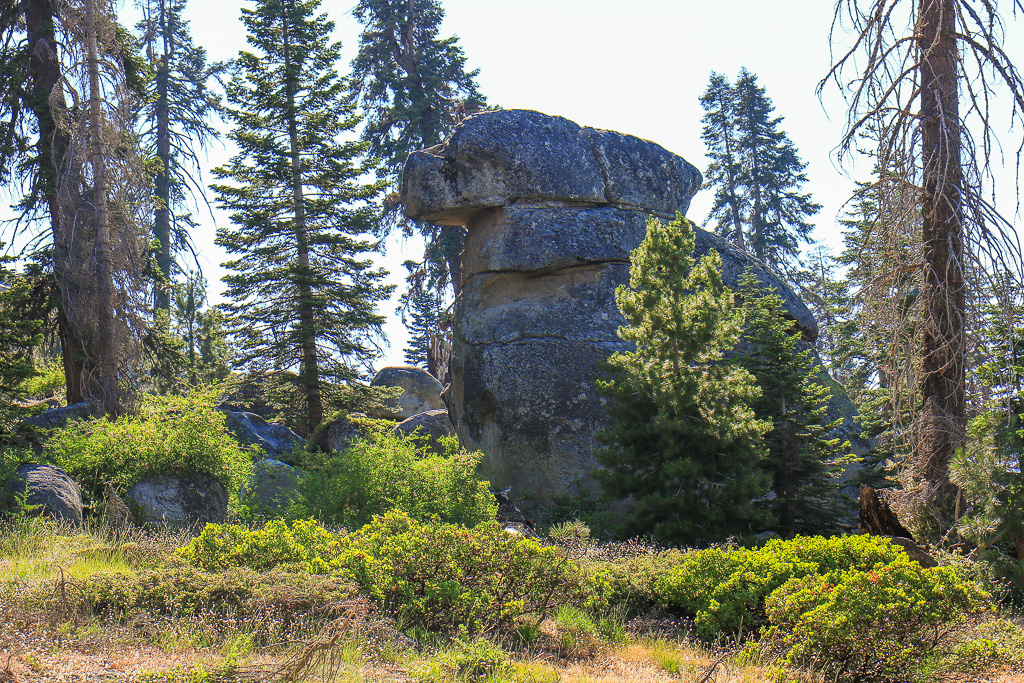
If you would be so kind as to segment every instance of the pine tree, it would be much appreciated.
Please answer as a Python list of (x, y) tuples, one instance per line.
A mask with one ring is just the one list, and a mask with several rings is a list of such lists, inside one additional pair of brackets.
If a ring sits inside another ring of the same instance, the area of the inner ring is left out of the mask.
[(29, 0), (0, 8), (0, 132), (0, 177), (22, 183), (26, 190), (17, 207), (26, 223), (45, 214), (50, 226), (49, 244), (36, 255), (47, 259), (57, 301), (57, 319), (69, 402), (92, 400), (113, 416), (131, 407), (141, 329), (141, 275), (145, 258), (148, 177), (138, 155), (136, 143), (131, 134), (132, 101), (143, 81), (137, 57), (108, 0)]
[[(35, 375), (31, 355), (32, 350), (42, 342), (41, 321), (30, 318), (28, 314), (30, 307), (26, 305), (30, 298), (30, 294), (27, 281), (6, 267), (13, 259), (0, 252), (0, 404), (7, 402), (3, 398), (14, 394), (24, 380)], [(0, 251), (5, 247), (0, 241)], [(4, 406), (0, 405), (1, 412)]]
[(301, 428), (311, 431), (325, 418), (324, 392), (330, 383), (351, 380), (378, 353), (373, 338), (380, 333), (383, 319), (374, 308), (392, 289), (381, 284), (386, 272), (373, 268), (369, 257), (379, 246), (366, 235), (374, 229), (371, 201), (380, 194), (380, 184), (365, 184), (367, 144), (345, 140), (360, 121), (346, 95), (348, 84), (335, 72), (341, 45), (329, 42), (333, 24), (323, 15), (317, 15), (319, 0), (260, 0), (253, 9), (243, 9), (243, 20), (253, 52), (242, 51), (227, 91), (232, 129), (229, 137), (240, 149), (227, 165), (213, 171), (218, 178), (233, 182), (213, 186), (222, 204), (231, 211), (232, 226), (218, 230), (218, 242), (235, 258), (224, 266), (234, 272), (226, 277), (230, 330), (240, 344), (238, 361), (256, 371), (297, 371), (295, 387), (304, 410)]
[(782, 117), (773, 117), (774, 107), (754, 74), (742, 68), (734, 87), (724, 77), (713, 73), (707, 91), (700, 101), (705, 110), (703, 138), (708, 147), (711, 160), (707, 172), (707, 186), (715, 188), (715, 200), (707, 222), (714, 222), (714, 229), (777, 270), (784, 271), (797, 262), (801, 244), (811, 243), (810, 233), (813, 227), (807, 220), (821, 209), (808, 195), (799, 191), (806, 180), (805, 163), (801, 161), (794, 145), (780, 128)]
[(604, 491), (617, 498), (634, 497), (636, 506), (623, 522), (623, 535), (648, 534), (665, 544), (693, 544), (721, 540), (730, 535), (757, 532), (765, 516), (752, 501), (766, 492), (768, 479), (759, 468), (765, 451), (761, 436), (768, 426), (756, 419), (749, 405), (759, 395), (750, 373), (723, 360), (739, 339), (743, 312), (735, 307), (732, 292), (722, 283), (720, 258), (713, 250), (698, 261), (693, 258), (694, 232), (689, 222), (681, 217), (666, 225), (652, 218), (644, 241), (632, 254), (629, 287), (619, 286), (615, 298), (627, 324), (619, 329), (621, 339), (636, 346), (634, 351), (615, 353), (606, 364), (607, 378), (597, 382), (613, 425), (597, 435), (603, 446), (596, 456), (603, 467), (595, 472)]
[(220, 107), (219, 99), (208, 87), (209, 81), (224, 72), (224, 64), (208, 64), (205, 50), (193, 44), (188, 23), (181, 17), (188, 0), (145, 0), (141, 8), (145, 18), (136, 26), (154, 77), (148, 81), (149, 93), (141, 112), (143, 148), (156, 160), (157, 169), (154, 179), (155, 212), (153, 234), (156, 244), (156, 265), (160, 279), (154, 290), (154, 309), (169, 311), (171, 304), (170, 286), (174, 279), (174, 256), (189, 245), (189, 231), (196, 226), (187, 208), (187, 199), (205, 199), (205, 189), (199, 178), (200, 168), (198, 150), (217, 138), (217, 132), (210, 120)]
[(841, 471), (839, 465), (845, 458), (847, 445), (827, 435), (841, 424), (841, 419), (830, 420), (827, 415), (831, 392), (819, 379), (821, 369), (812, 358), (810, 349), (798, 350), (799, 336), (793, 332), (791, 321), (785, 317), (782, 296), (759, 282), (749, 268), (740, 279), (745, 321), (744, 341), (747, 347), (741, 358), (742, 365), (752, 374), (762, 393), (751, 404), (757, 418), (772, 425), (764, 436), (769, 453), (762, 465), (769, 475), (775, 497), (763, 503), (775, 519), (778, 532), (785, 537), (801, 534), (820, 534), (836, 530), (842, 509), (836, 478)]
[[(392, 193), (385, 202), (386, 221), (393, 225), (399, 224), (397, 184), (409, 153), (442, 143), (460, 119), (484, 107), (485, 101), (476, 84), (477, 70), (467, 71), (465, 57), (456, 37), (442, 38), (439, 32), (445, 13), (439, 0), (359, 0), (352, 14), (363, 26), (358, 53), (352, 63), (354, 92), (366, 117), (363, 139), (370, 143), (371, 154), (381, 161), (380, 176), (389, 180)], [(404, 231), (420, 233), (427, 244), (419, 276), (419, 287), (432, 290), (439, 301), (461, 292), (461, 258), (466, 230), (459, 226), (434, 226), (421, 223), (403, 224)], [(414, 303), (411, 288), (403, 303)], [(413, 334), (422, 336), (423, 330), (410, 330)]]
[(431, 344), (431, 336), (437, 333), (442, 316), (441, 305), (436, 291), (432, 291), (422, 286), (411, 285), (409, 291), (405, 296), (408, 301), (406, 308), (408, 317), (403, 314), (403, 320), (410, 333), (410, 338), (404, 353), (404, 358), (407, 363), (424, 368), (428, 366)]
[(744, 180), (735, 122), (735, 92), (725, 76), (712, 72), (707, 90), (700, 100), (702, 106), (706, 113), (702, 120), (704, 125), (702, 136), (708, 150), (709, 165), (705, 173), (706, 185), (715, 189), (714, 200), (705, 224), (712, 225), (715, 232), (729, 238), (741, 249), (746, 249), (744, 225), (744, 210), (745, 204), (741, 184)]

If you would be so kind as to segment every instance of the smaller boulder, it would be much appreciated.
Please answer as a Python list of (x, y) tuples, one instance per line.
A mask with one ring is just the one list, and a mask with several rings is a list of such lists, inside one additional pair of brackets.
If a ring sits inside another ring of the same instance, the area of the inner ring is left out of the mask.
[(326, 428), (326, 446), (329, 451), (342, 452), (346, 450), (356, 441), (365, 436), (365, 431), (356, 419), (368, 417), (362, 413), (353, 413), (348, 417), (339, 417), (328, 424)]
[(51, 408), (36, 416), (25, 419), (22, 423), (41, 429), (52, 429), (65, 427), (70, 421), (86, 419), (93, 415), (93, 404), (89, 402), (81, 402), (64, 407)]
[(282, 425), (270, 423), (255, 413), (224, 411), (227, 417), (226, 427), (241, 444), (262, 448), (266, 455), (272, 458), (292, 464), (292, 455), (296, 446), (300, 446), (304, 443), (304, 439), (292, 430)]
[(445, 449), (440, 438), (456, 435), (447, 410), (443, 409), (429, 410), (411, 417), (398, 424), (395, 428), (395, 432), (401, 435), (411, 436), (420, 448), (431, 451), (438, 455), (445, 455)]
[(261, 511), (271, 511), (284, 510), (297, 500), (302, 476), (301, 471), (281, 461), (267, 458), (256, 463), (253, 474), (242, 488), (241, 497)]
[[(5, 498), (13, 502), (15, 496), (27, 495), (25, 500), (29, 506), (39, 506), (38, 514), (48, 516), (77, 529), (81, 527), (83, 522), (83, 503), (80, 487), (63, 470), (49, 465), (31, 464), (22, 464), (17, 469), (13, 477), (5, 484)], [(9, 510), (16, 511), (9, 501), (7, 506)]]
[(128, 491), (126, 498), (140, 510), (141, 522), (173, 527), (199, 528), (208, 523), (222, 523), (226, 519), (229, 496), (224, 486), (210, 475), (204, 473), (160, 475), (148, 478), (138, 483)]
[(440, 395), (445, 388), (425, 370), (411, 366), (388, 366), (378, 371), (370, 385), (376, 387), (401, 387), (404, 393), (392, 400), (383, 408), (375, 412), (372, 417), (402, 421), (426, 411), (446, 409)]

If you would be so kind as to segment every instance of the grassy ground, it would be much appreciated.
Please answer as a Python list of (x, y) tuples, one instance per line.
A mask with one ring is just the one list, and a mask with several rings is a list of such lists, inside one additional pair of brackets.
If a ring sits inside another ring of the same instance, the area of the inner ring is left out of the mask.
[[(459, 681), (526, 683), (584, 682), (593, 683), (688, 681), (726, 683), (800, 681), (825, 683), (816, 675), (782, 671), (773, 662), (738, 663), (735, 649), (708, 647), (690, 638), (683, 624), (658, 614), (598, 629), (570, 608), (560, 609), (530, 633), (459, 639), (428, 634), (406, 634), (349, 586), (280, 574), (227, 573), (210, 586), (210, 577), (159, 572), (186, 537), (180, 534), (140, 532), (115, 534), (99, 529), (72, 535), (35, 519), (0, 528), (0, 683), (39, 681), (131, 681), (199, 683), (210, 681), (409, 681), (420, 683)], [(136, 583), (168, 580), (170, 605), (151, 609), (90, 609), (90, 582), (103, 574), (121, 574), (127, 591)], [(992, 666), (982, 660), (973, 672), (944, 676), (941, 681), (1024, 682), (1024, 663)], [(242, 583), (249, 592), (240, 604), (207, 608), (188, 604), (188, 592), (237, 590)]]

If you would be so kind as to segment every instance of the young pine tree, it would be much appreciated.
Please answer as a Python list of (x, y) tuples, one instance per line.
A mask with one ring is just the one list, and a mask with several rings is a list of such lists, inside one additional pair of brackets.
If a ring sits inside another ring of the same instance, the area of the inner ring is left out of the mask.
[(712, 74), (708, 89), (700, 101), (705, 110), (703, 138), (708, 148), (711, 161), (707, 170), (707, 185), (715, 189), (715, 200), (708, 220), (715, 223), (714, 229), (777, 270), (784, 271), (797, 262), (800, 245), (809, 243), (812, 226), (807, 220), (821, 209), (808, 195), (799, 191), (806, 180), (805, 163), (801, 161), (794, 145), (780, 128), (782, 117), (773, 117), (774, 107), (754, 74), (742, 68), (734, 87), (720, 74)]
[(843, 508), (837, 478), (847, 445), (827, 434), (839, 426), (841, 419), (831, 420), (827, 415), (831, 392), (819, 379), (820, 367), (812, 360), (809, 349), (798, 351), (798, 336), (792, 333), (791, 321), (785, 317), (782, 298), (773, 290), (759, 282), (749, 268), (740, 280), (745, 320), (745, 353), (740, 359), (742, 364), (753, 376), (762, 393), (752, 404), (755, 415), (771, 425), (764, 438), (769, 452), (761, 467), (769, 474), (775, 497), (763, 503), (776, 521), (776, 529), (784, 538), (799, 534), (820, 534), (836, 530)]
[(243, 9), (243, 20), (253, 52), (242, 51), (227, 91), (233, 139), (239, 150), (226, 166), (214, 170), (217, 176), (233, 183), (213, 186), (223, 204), (232, 212), (232, 225), (219, 230), (217, 242), (235, 257), (224, 266), (234, 272), (226, 277), (229, 325), (240, 345), (238, 362), (258, 371), (277, 369), (298, 372), (295, 386), (302, 409), (301, 428), (311, 431), (325, 418), (324, 392), (330, 383), (349, 381), (377, 352), (374, 340), (384, 321), (374, 308), (392, 289), (380, 283), (386, 272), (373, 268), (369, 257), (379, 246), (366, 235), (374, 229), (371, 201), (380, 193), (380, 184), (365, 184), (367, 144), (346, 140), (359, 121), (346, 95), (349, 85), (335, 72), (341, 46), (330, 41), (333, 24), (317, 12), (319, 0), (260, 0), (253, 9)]
[(694, 232), (689, 222), (680, 217), (666, 225), (653, 218), (648, 224), (646, 239), (632, 254), (629, 287), (619, 286), (615, 298), (627, 324), (618, 330), (622, 340), (636, 345), (634, 351), (615, 353), (607, 362), (605, 379), (597, 383), (600, 393), (608, 399), (607, 409), (613, 425), (597, 435), (603, 446), (597, 453), (602, 468), (595, 473), (605, 492), (617, 498), (634, 497), (636, 506), (623, 522), (622, 535), (649, 534), (664, 544), (699, 544), (760, 530), (765, 515), (753, 501), (767, 491), (768, 480), (760, 466), (764, 453), (762, 435), (769, 425), (756, 419), (749, 405), (759, 394), (748, 371), (724, 361), (724, 354), (735, 346), (741, 333), (742, 311), (734, 305), (732, 292), (722, 283), (720, 258), (713, 250), (698, 261), (693, 258)]

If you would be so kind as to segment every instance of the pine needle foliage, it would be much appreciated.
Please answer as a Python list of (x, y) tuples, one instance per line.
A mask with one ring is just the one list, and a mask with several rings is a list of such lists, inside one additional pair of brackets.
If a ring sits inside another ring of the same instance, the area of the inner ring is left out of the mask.
[(822, 208), (811, 200), (811, 194), (799, 192), (806, 180), (806, 163), (801, 160), (794, 144), (780, 127), (783, 119), (774, 115), (774, 106), (754, 74), (742, 68), (734, 86), (721, 74), (712, 73), (708, 88), (700, 100), (705, 112), (702, 138), (707, 145), (710, 163), (706, 173), (707, 186), (715, 190), (714, 202), (707, 221), (716, 230), (776, 269), (784, 270), (798, 260), (800, 245), (810, 243), (813, 226), (807, 221)]
[(294, 390), (305, 415), (303, 428), (311, 431), (325, 418), (324, 391), (329, 383), (353, 380), (378, 352), (376, 340), (384, 320), (376, 311), (376, 303), (388, 297), (392, 288), (381, 283), (386, 271), (374, 268), (369, 256), (380, 247), (369, 235), (375, 228), (373, 204), (382, 187), (362, 179), (371, 168), (366, 158), (367, 144), (351, 140), (359, 119), (346, 95), (349, 85), (336, 71), (341, 45), (329, 41), (334, 24), (318, 13), (318, 0), (260, 0), (253, 9), (242, 9), (252, 51), (241, 51), (227, 91), (229, 120), (235, 125), (229, 136), (240, 151), (214, 175), (231, 183), (212, 186), (231, 215), (232, 224), (218, 231), (218, 243), (234, 257), (225, 265), (230, 329), (240, 346), (238, 362), (253, 371), (297, 371)]
[(617, 499), (633, 498), (636, 504), (619, 531), (625, 537), (646, 533), (666, 545), (700, 544), (758, 531), (765, 515), (752, 501), (767, 492), (768, 479), (760, 467), (764, 454), (762, 435), (769, 425), (756, 419), (750, 405), (760, 394), (749, 372), (724, 359), (740, 338), (742, 315), (721, 277), (721, 258), (713, 250), (699, 260), (693, 259), (694, 227), (679, 216), (670, 224), (650, 219), (645, 240), (632, 254), (629, 286), (619, 286), (615, 298), (627, 324), (618, 330), (623, 341), (635, 345), (635, 350), (616, 353), (606, 362), (605, 378), (597, 383), (613, 425), (599, 433), (597, 479), (606, 492)]
[(771, 478), (771, 484), (775, 497), (762, 503), (775, 520), (775, 530), (788, 539), (798, 534), (824, 534), (837, 531), (843, 506), (837, 481), (849, 445), (827, 435), (840, 426), (842, 419), (828, 419), (828, 407), (832, 392), (819, 379), (821, 369), (811, 356), (810, 349), (798, 350), (799, 336), (793, 332), (791, 321), (785, 317), (782, 297), (774, 290), (760, 282), (748, 267), (740, 281), (745, 319), (744, 341), (748, 352), (740, 356), (742, 365), (752, 374), (762, 394), (751, 403), (756, 416), (772, 425), (764, 437), (769, 453), (762, 466)]

